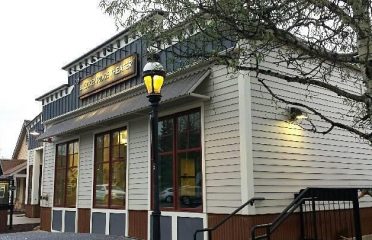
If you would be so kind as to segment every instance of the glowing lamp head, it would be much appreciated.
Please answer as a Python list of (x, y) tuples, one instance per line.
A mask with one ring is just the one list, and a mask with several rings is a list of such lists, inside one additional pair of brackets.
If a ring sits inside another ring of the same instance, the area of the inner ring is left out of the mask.
[(148, 62), (144, 67), (143, 71), (144, 83), (146, 87), (148, 95), (160, 95), (162, 86), (164, 82), (165, 76), (165, 71), (163, 66), (158, 62)]
[(296, 120), (307, 119), (308, 117), (306, 113), (300, 109), (295, 107), (291, 107), (290, 109), (289, 107), (289, 121), (292, 122)]

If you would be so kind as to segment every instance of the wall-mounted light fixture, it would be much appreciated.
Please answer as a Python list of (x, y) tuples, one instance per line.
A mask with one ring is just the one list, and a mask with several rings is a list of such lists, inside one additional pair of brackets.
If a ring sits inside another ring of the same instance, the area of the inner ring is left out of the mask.
[(307, 119), (308, 117), (306, 113), (302, 110), (298, 108), (294, 107), (290, 107), (289, 110), (289, 115), (288, 119), (291, 123), (292, 122), (296, 120), (303, 119)]

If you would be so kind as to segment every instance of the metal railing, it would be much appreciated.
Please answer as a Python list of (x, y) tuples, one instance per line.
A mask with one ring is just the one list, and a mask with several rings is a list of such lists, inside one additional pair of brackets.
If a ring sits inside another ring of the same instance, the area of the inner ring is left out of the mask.
[[(357, 240), (362, 240), (360, 221), (358, 195), (358, 189), (352, 188), (307, 188), (299, 193), (288, 207), (286, 207), (280, 215), (271, 223), (256, 225), (251, 228), (251, 240), (259, 240), (263, 239), (268, 240), (272, 239), (273, 233), (297, 210), (299, 210), (300, 220), (300, 239), (310, 239), (314, 240), (325, 239), (333, 239), (345, 237), (352, 237)], [(261, 230), (260, 235), (257, 235), (258, 230)]]
[(259, 197), (255, 197), (250, 199), (249, 200), (234, 211), (217, 224), (214, 226), (210, 228), (198, 229), (200, 230), (195, 231), (194, 236), (194, 240), (197, 240), (197, 237), (198, 233), (208, 232), (208, 239), (211, 240), (212, 240), (212, 232), (219, 228), (221, 226), (245, 207), (248, 205), (253, 205), (255, 201), (260, 201), (265, 200), (265, 198)]

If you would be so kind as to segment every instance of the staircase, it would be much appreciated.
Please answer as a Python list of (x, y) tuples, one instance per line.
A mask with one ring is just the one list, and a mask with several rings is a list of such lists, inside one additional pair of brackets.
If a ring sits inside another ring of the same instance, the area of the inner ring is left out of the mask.
[(268, 240), (275, 239), (275, 234), (278, 228), (290, 217), (294, 214), (299, 214), (300, 220), (299, 226), (301, 235), (299, 239), (306, 240), (324, 240), (347, 239), (362, 240), (359, 211), (358, 193), (358, 189), (354, 188), (308, 188), (295, 195), (295, 198), (289, 206), (271, 223), (256, 225), (251, 228), (251, 240)]

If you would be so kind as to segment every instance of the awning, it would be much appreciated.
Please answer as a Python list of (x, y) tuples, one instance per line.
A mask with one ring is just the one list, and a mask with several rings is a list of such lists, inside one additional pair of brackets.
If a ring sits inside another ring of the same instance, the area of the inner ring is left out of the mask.
[[(70, 133), (87, 128), (91, 127), (95, 125), (122, 117), (149, 109), (149, 103), (145, 92), (142, 90), (134, 94), (130, 97), (117, 102), (95, 110), (72, 118), (67, 119), (58, 123), (48, 126), (45, 132), (38, 137), (38, 140), (44, 139), (64, 134)], [(178, 99), (187, 97), (209, 99), (209, 97), (207, 96), (194, 93), (194, 91), (210, 74), (210, 68), (203, 68), (196, 71), (187, 72), (187, 73), (170, 78), (164, 85), (162, 89), (162, 98), (160, 104), (163, 104), (174, 101)]]

